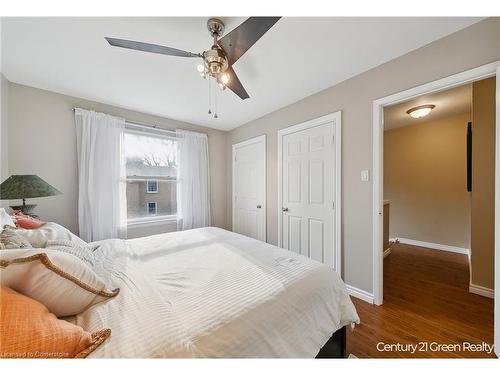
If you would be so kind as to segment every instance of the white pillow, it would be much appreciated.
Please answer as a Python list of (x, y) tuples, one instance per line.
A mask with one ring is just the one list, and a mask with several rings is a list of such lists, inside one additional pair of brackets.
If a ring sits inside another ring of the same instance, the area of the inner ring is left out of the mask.
[(15, 227), (15, 224), (10, 215), (6, 212), (4, 208), (0, 208), (0, 231), (5, 227), (3, 226), (8, 225), (14, 227)]
[(49, 311), (60, 317), (75, 315), (84, 311), (92, 305), (118, 294), (120, 289), (108, 290), (103, 280), (82, 260), (71, 254), (56, 250), (25, 249), (0, 251), (0, 282), (1, 286), (7, 287), (38, 301), (47, 307)]
[(56, 223), (52, 222), (48, 222), (37, 229), (29, 229), (17, 228), (16, 233), (24, 237), (31, 243), (33, 248), (45, 248), (48, 240), (69, 240), (80, 246), (89, 246), (86, 242), (74, 234), (66, 228)]
[(56, 250), (65, 252), (73, 255), (84, 261), (89, 265), (93, 267), (96, 261), (96, 257), (92, 247), (93, 246), (87, 245), (82, 246), (70, 240), (48, 240), (46, 244), (45, 249), (50, 250)]

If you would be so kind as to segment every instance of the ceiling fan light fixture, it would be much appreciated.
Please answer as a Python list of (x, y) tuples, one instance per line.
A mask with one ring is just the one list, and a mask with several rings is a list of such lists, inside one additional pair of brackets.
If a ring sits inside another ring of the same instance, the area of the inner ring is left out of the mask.
[(411, 108), (405, 112), (408, 114), (413, 118), (417, 118), (416, 119), (424, 117), (428, 115), (435, 107), (435, 105), (431, 104), (425, 104), (427, 105), (423, 105)]
[(222, 83), (222, 84), (227, 85), (227, 83), (229, 83), (230, 78), (228, 74), (227, 73), (223, 73), (223, 75), (222, 73), (220, 79)]
[(215, 107), (215, 113), (213, 117), (217, 119), (217, 96), (212, 83), (216, 84), (223, 90), (228, 88), (244, 101), (250, 97), (232, 67), (236, 61), (264, 35), (281, 17), (249, 17), (228, 34), (224, 35), (224, 24), (221, 19), (211, 18), (207, 21), (207, 27), (213, 39), (213, 43), (210, 49), (199, 53), (195, 53), (167, 46), (109, 37), (105, 37), (106, 41), (112, 46), (139, 51), (186, 58), (201, 58), (202, 62), (196, 67), (200, 76), (208, 81), (209, 103), (209, 114), (212, 114), (212, 102)]

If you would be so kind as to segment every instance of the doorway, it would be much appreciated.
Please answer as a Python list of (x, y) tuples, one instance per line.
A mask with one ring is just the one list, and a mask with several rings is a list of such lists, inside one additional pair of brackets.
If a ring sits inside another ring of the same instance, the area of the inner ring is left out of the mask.
[[(383, 254), (381, 250), (383, 246), (383, 120), (384, 107), (409, 100), (424, 94), (434, 93), (476, 81), (495, 76), (497, 89), (496, 100), (496, 139), (495, 180), (495, 217), (498, 218), (500, 214), (499, 194), (500, 188), (500, 155), (498, 151), (500, 147), (500, 102), (499, 89), (500, 61), (492, 63), (408, 90), (374, 101), (373, 106), (374, 143), (373, 148), (373, 174), (374, 178), (373, 189), (373, 272), (374, 302), (380, 306), (383, 302)], [(496, 353), (498, 354), (498, 343), (500, 339), (500, 318), (498, 305), (500, 284), (498, 276), (495, 281), (495, 341)], [(500, 270), (500, 229), (499, 220), (495, 220), (495, 266), (497, 274)]]
[(232, 174), (233, 178), (232, 185), (233, 189), (232, 193), (233, 197), (233, 230), (238, 233), (266, 242), (266, 136), (264, 135), (232, 145)]
[(278, 220), (279, 246), (285, 248), (329, 265), (341, 274), (341, 207), (340, 203), (341, 189), (341, 113), (337, 112), (326, 116), (280, 130), (278, 134)]

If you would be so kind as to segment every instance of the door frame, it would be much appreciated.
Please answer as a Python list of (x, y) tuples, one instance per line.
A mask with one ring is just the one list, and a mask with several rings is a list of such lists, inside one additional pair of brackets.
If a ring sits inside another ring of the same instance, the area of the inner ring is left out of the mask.
[(263, 210), (263, 232), (264, 242), (268, 241), (267, 240), (267, 188), (266, 184), (267, 178), (267, 167), (266, 169), (267, 160), (266, 153), (267, 155), (266, 139), (266, 135), (265, 134), (258, 136), (232, 145), (232, 218), (233, 228), (234, 230), (235, 216), (235, 153), (236, 149), (243, 146), (247, 146), (252, 144), (259, 143), (263, 144), (263, 152), (264, 154), (262, 159), (263, 167), (263, 172), (264, 176), (263, 180), (263, 184), (261, 188), (263, 193), (262, 212)]
[(495, 248), (494, 255), (495, 258), (494, 273), (494, 349), (497, 357), (500, 357), (500, 61), (497, 61), (496, 78), (496, 110), (495, 159), (495, 225), (494, 232), (495, 240), (494, 244)]
[(342, 206), (341, 197), (341, 122), (341, 110), (327, 115), (278, 130), (278, 156), (277, 154), (278, 167), (278, 246), (282, 247), (282, 209), (283, 205), (282, 196), (282, 140), (285, 135), (308, 129), (328, 123), (333, 122), (334, 128), (335, 164), (335, 171), (334, 175), (335, 181), (334, 186), (335, 190), (334, 199), (335, 208), (334, 219), (334, 226), (332, 229), (334, 233), (334, 245), (337, 250), (334, 259), (334, 268), (340, 276), (341, 275), (342, 265), (342, 241), (341, 208)]
[(500, 217), (500, 75), (496, 74), (500, 66), (500, 60), (484, 65), (397, 93), (374, 101), (373, 106), (373, 238), (373, 283), (374, 303), (380, 306), (383, 302), (383, 254), (382, 250), (383, 232), (383, 217), (382, 213), (383, 205), (383, 107), (405, 101), (422, 95), (441, 91), (482, 79), (488, 78), (496, 75), (496, 133), (495, 156), (495, 313), (495, 351), (498, 355), (500, 351), (500, 300)]

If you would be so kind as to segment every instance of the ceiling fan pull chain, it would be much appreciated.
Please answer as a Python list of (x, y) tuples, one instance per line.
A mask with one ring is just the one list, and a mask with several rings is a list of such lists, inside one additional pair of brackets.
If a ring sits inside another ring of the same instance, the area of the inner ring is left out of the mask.
[[(214, 118), (218, 119), (217, 102), (217, 86), (216, 84), (212, 85), (214, 86)], [(215, 78), (214, 79), (215, 81)]]
[(210, 75), (207, 80), (208, 86), (208, 114), (210, 114), (212, 113), (211, 108), (211, 84)]

